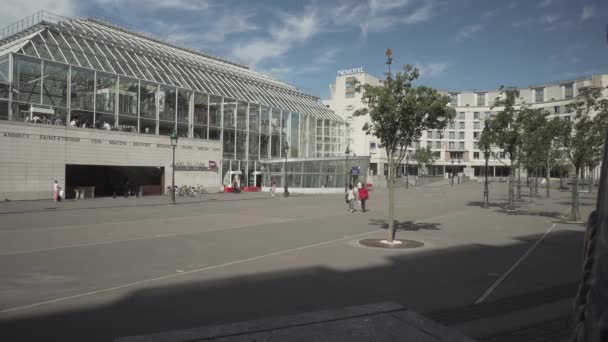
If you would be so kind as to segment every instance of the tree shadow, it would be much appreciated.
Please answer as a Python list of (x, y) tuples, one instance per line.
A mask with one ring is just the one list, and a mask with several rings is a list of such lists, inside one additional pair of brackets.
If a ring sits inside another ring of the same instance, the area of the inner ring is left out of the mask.
[[(439, 223), (416, 222), (414, 221), (399, 221), (395, 220), (395, 230), (408, 231), (431, 230), (442, 230), (437, 227), (441, 224)], [(370, 219), (369, 225), (376, 226), (382, 229), (388, 229), (388, 224), (387, 220), (383, 219)]]
[(516, 210), (518, 209), (513, 210), (501, 209), (497, 209), (499, 210), (495, 210), (495, 212), (504, 214), (509, 215), (515, 215), (519, 216), (523, 215), (534, 216), (539, 216), (551, 218), (556, 219), (561, 219), (563, 218), (563, 214), (562, 212), (550, 211), (538, 211)]
[[(499, 202), (501, 203), (493, 202), (489, 202), (488, 204), (489, 208), (506, 208), (508, 207), (508, 203)], [(475, 206), (483, 208), (484, 206), (484, 202), (482, 201), (471, 201), (467, 203), (467, 206)], [(519, 206), (518, 204), (514, 204), (514, 207), (518, 207)]]
[[(579, 202), (579, 206), (595, 206), (596, 204), (596, 202)], [(568, 206), (572, 205), (571, 204), (571, 202), (567, 201), (563, 202), (558, 202), (557, 204)]]

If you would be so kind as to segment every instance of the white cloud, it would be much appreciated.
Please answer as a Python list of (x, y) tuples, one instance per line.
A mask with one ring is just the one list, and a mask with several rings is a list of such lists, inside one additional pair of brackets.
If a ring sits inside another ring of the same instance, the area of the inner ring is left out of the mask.
[(369, 0), (369, 6), (372, 13), (383, 12), (401, 8), (409, 4), (411, 0)]
[(0, 22), (2, 27), (6, 26), (32, 15), (40, 11), (47, 11), (57, 15), (70, 16), (74, 14), (74, 5), (72, 0), (2, 0), (2, 11), (0, 11)]
[(551, 6), (553, 4), (554, 0), (544, 0), (538, 4), (538, 8), (545, 8)]
[(513, 1), (511, 1), (508, 6), (509, 9), (516, 9), (514, 8), (518, 7), (519, 4), (517, 2)]
[(231, 12), (229, 13), (214, 13), (213, 19), (207, 15), (203, 16), (209, 19), (202, 22), (207, 22), (209, 26), (202, 28), (198, 26), (175, 24), (168, 27), (164, 32), (168, 32), (168, 39), (186, 43), (217, 43), (224, 42), (228, 36), (238, 33), (243, 33), (253, 31), (258, 29), (251, 19), (255, 16), (255, 12)]
[(547, 24), (551, 24), (559, 20), (560, 16), (561, 15), (553, 14), (548, 14), (541, 16), (539, 20), (542, 23)]
[(110, 5), (118, 7), (127, 3), (131, 3), (145, 10), (157, 10), (174, 9), (186, 11), (204, 10), (209, 8), (210, 4), (209, 0), (97, 0), (98, 3), (102, 5)]
[(595, 9), (593, 6), (589, 5), (585, 5), (582, 10), (582, 13), (581, 18), (583, 21), (587, 20), (591, 18), (595, 15)]
[(271, 26), (269, 31), (270, 37), (247, 42), (241, 45), (236, 45), (232, 50), (232, 55), (238, 59), (250, 64), (254, 67), (265, 60), (279, 57), (285, 55), (293, 46), (304, 42), (321, 32), (321, 23), (318, 15), (316, 9), (308, 9), (305, 13), (297, 16), (285, 13), (280, 14), (280, 24)]
[(481, 31), (484, 27), (481, 25), (477, 24), (475, 25), (471, 25), (463, 27), (456, 35), (456, 41), (461, 41), (465, 40), (469, 38), (477, 32)]
[(418, 63), (414, 66), (419, 69), (421, 79), (423, 77), (431, 78), (437, 77), (443, 74), (448, 68), (450, 64), (443, 62), (434, 62), (436, 63), (420, 64)]
[(498, 12), (498, 10), (496, 9), (492, 10), (490, 10), (485, 12), (482, 14), (482, 18), (487, 19), (496, 16), (496, 15)]

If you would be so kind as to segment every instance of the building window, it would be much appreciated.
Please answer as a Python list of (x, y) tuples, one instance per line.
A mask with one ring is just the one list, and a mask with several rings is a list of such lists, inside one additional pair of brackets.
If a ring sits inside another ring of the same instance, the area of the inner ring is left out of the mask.
[(452, 107), (456, 107), (458, 104), (458, 93), (450, 93), (450, 104)]
[(474, 120), (479, 120), (480, 118), (480, 112), (474, 112)]
[(450, 159), (457, 160), (459, 160), (463, 158), (463, 152), (450, 152)]
[(463, 142), (459, 142), (459, 150), (464, 150), (464, 147), (465, 143)]
[(475, 132), (473, 133), (474, 139), (479, 139), (480, 135), (480, 132)]
[(355, 96), (355, 86), (356, 78), (354, 77), (347, 77), (345, 81), (345, 97), (348, 98), (354, 98)]
[(544, 88), (536, 88), (535, 91), (535, 102), (544, 102)]
[(465, 133), (466, 132), (463, 131), (459, 132), (459, 139), (463, 140), (464, 138), (465, 140)]
[(564, 93), (565, 99), (569, 99), (573, 97), (573, 83), (569, 83), (564, 85)]
[(427, 138), (429, 139), (433, 139), (433, 131), (428, 131), (427, 134)]
[(455, 149), (455, 142), (449, 142), (449, 147), (451, 150)]
[(486, 106), (486, 93), (477, 93), (477, 105), (480, 106)]
[(561, 112), (561, 106), (554, 106), (554, 110), (555, 114), (560, 114)]
[(480, 129), (480, 122), (474, 122), (474, 129)]
[(440, 141), (436, 141), (435, 144), (435, 148), (437, 149), (441, 149), (441, 143)]
[(449, 139), (455, 139), (455, 132), (449, 132)]
[(449, 123), (449, 129), (455, 129), (455, 121), (454, 123), (453, 121)]
[(463, 112), (458, 112), (458, 114), (457, 118), (460, 120), (464, 120), (465, 118), (465, 113)]
[(475, 150), (479, 150), (479, 143), (478, 142), (474, 142), (474, 148)]
[(486, 120), (491, 118), (491, 112), (485, 112), (484, 115), (484, 119), (486, 119)]
[(464, 129), (465, 127), (465, 122), (461, 121), (462, 122), (458, 122), (458, 128), (460, 129)]
[(479, 157), (480, 153), (478, 152), (474, 152), (473, 155), (473, 159), (479, 159)]
[(564, 106), (565, 110), (564, 113), (568, 113), (572, 112), (572, 105), (566, 105)]

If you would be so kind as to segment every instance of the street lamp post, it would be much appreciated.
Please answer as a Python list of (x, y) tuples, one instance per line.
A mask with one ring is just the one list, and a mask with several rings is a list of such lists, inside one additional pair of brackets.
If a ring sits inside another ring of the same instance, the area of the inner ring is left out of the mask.
[(346, 159), (345, 160), (345, 170), (346, 174), (345, 183), (345, 193), (348, 189), (348, 185), (350, 182), (350, 174), (349, 172), (348, 161), (351, 150), (350, 152), (350, 149), (348, 144), (345, 152)]
[[(459, 174), (460, 172), (460, 167), (461, 159), (458, 159), (457, 161), (458, 165), (457, 170)], [(462, 183), (461, 182), (461, 180), (459, 176), (458, 178), (458, 184)]]
[(451, 161), (451, 186), (455, 185), (454, 184), (454, 167), (453, 169), (454, 164), (454, 160), (452, 158)]
[[(484, 199), (484, 203), (483, 207), (488, 209), (489, 205), (489, 199), (488, 178), (488, 171), (489, 151), (490, 153), (489, 147), (487, 143), (484, 138), (484, 150), (485, 168), (484, 177), (484, 194), (483, 192)], [(487, 119), (484, 128), (484, 136), (487, 135), (488, 125)]]
[(287, 179), (286, 168), (287, 158), (287, 154), (289, 150), (289, 146), (287, 142), (285, 141), (284, 140), (282, 151), (285, 157), (284, 161), (283, 170), (283, 176), (284, 190), (283, 197), (288, 199), (289, 195)]
[(405, 172), (406, 182), (406, 189), (409, 189), (409, 173), (408, 175), (409, 169), (409, 158), (410, 158), (409, 154), (410, 153), (406, 154), (406, 168)]
[(172, 148), (172, 178), (171, 197), (172, 205), (176, 205), (175, 192), (175, 151), (178, 141), (178, 137), (175, 131), (170, 135), (170, 139)]

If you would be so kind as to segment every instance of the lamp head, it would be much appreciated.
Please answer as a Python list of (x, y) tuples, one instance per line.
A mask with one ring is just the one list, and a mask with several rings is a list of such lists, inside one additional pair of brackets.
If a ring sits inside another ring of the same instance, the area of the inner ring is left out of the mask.
[(174, 130), (169, 137), (170, 137), (171, 144), (173, 147), (177, 146), (178, 140), (178, 136)]

